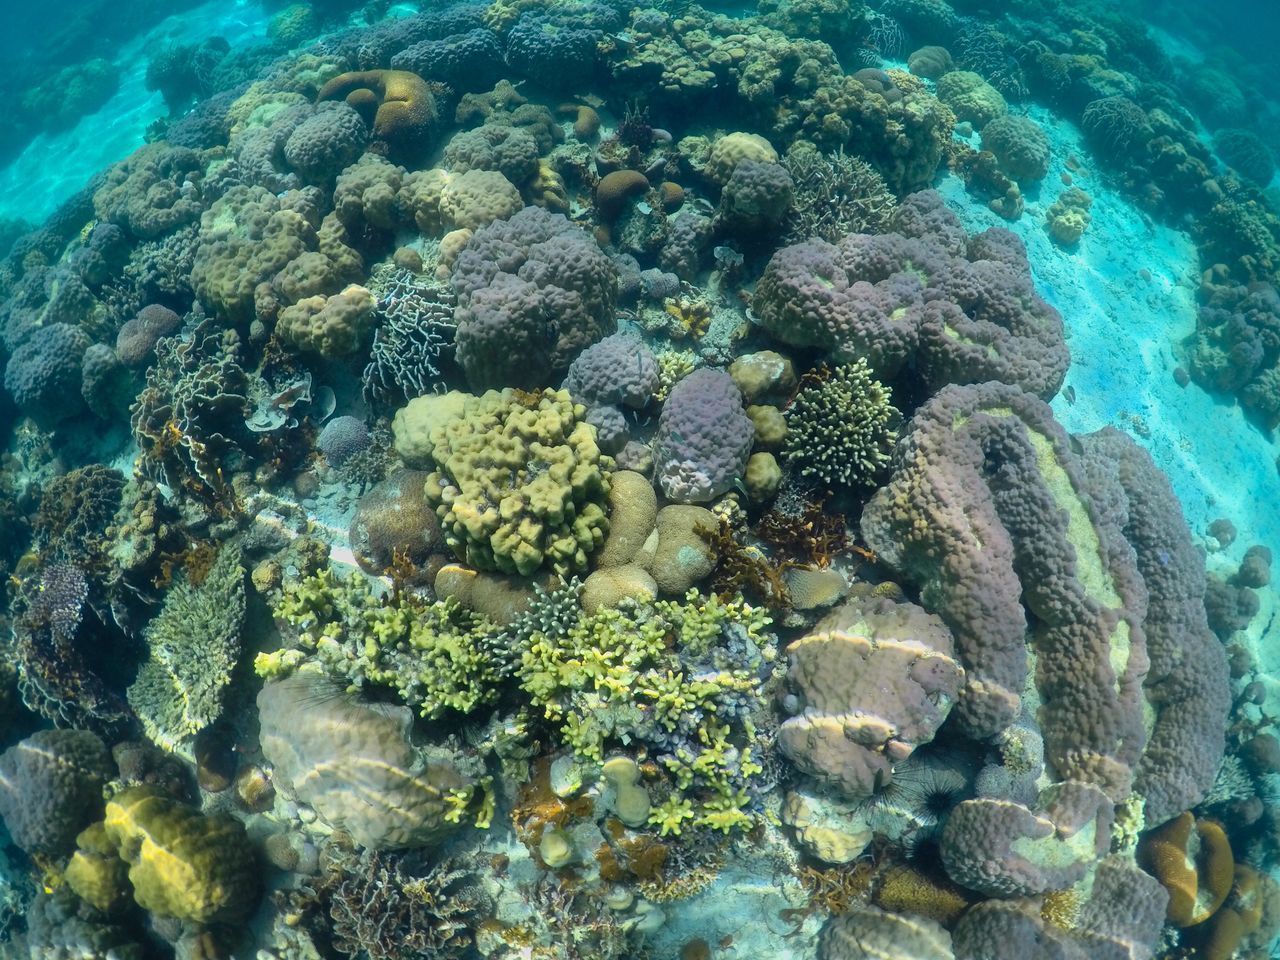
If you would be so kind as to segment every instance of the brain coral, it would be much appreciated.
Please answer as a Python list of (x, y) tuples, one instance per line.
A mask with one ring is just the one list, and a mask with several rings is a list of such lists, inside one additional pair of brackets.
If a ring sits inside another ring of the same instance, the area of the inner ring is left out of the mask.
[(1006, 115), (992, 120), (981, 130), (981, 148), (994, 154), (1002, 171), (1014, 180), (1025, 183), (1041, 180), (1047, 174), (1050, 149), (1048, 138), (1041, 127), (1031, 119), (1018, 115)]
[(955, 714), (974, 736), (991, 736), (1018, 717), (1027, 671), (1027, 645), (1035, 649), (1040, 722), (1048, 767), (1057, 777), (1093, 783), (1119, 803), (1134, 787), (1145, 797), (1148, 823), (1158, 823), (1197, 802), (1212, 783), (1222, 752), (1227, 704), (1225, 655), (1204, 621), (1204, 571), (1166, 480), (1137, 446), (1112, 430), (1073, 440), (1066, 435), (1043, 402), (1004, 384), (947, 387), (915, 412), (911, 431), (895, 453), (895, 475), (863, 512), (862, 529), (868, 543), (888, 564), (920, 587), (921, 602), (951, 626), (968, 681)]
[(458, 297), (456, 342), (457, 358), (473, 387), (537, 387), (564, 373), (573, 359), (583, 348), (613, 331), (616, 321), (613, 311), (617, 293), (617, 268), (587, 233), (563, 216), (535, 207), (526, 207), (507, 219), (496, 221), (476, 231), (456, 259), (450, 281)]
[(847, 236), (836, 245), (814, 240), (783, 248), (769, 262), (753, 296), (752, 307), (759, 322), (774, 336), (791, 345), (820, 347), (840, 362), (864, 357), (879, 377), (892, 377), (913, 355), (929, 387), (1000, 379), (1048, 398), (1061, 386), (1069, 361), (1060, 314), (1035, 293), (1022, 244), (1012, 234), (997, 228), (966, 238), (963, 228), (934, 192), (923, 192), (906, 197), (893, 216), (891, 234)]
[(778, 745), (801, 769), (850, 798), (867, 797), (891, 783), (894, 765), (908, 758), (917, 746), (928, 743), (946, 718), (962, 687), (965, 673), (954, 658), (950, 632), (940, 619), (915, 606), (878, 597), (852, 601), (819, 622), (813, 630), (787, 647), (789, 696), (785, 705), (795, 714), (782, 724)]
[(446, 542), (461, 560), (479, 569), (528, 575), (545, 566), (562, 575), (586, 571), (589, 555), (601, 545), (608, 531), (607, 504), (612, 461), (600, 453), (593, 430), (584, 420), (585, 408), (574, 403), (567, 392), (546, 390), (530, 394), (508, 389), (465, 399), (459, 414), (431, 430), (431, 457), (436, 466), (424, 485), (427, 499), (435, 506)]
[(283, 146), (284, 158), (290, 166), (309, 182), (322, 183), (333, 178), (344, 168), (359, 159), (370, 134), (358, 111), (345, 103), (324, 102), (317, 106), (314, 114), (297, 125), (289, 135)]
[(410, 158), (420, 153), (426, 146), (437, 117), (436, 101), (427, 83), (415, 73), (399, 70), (372, 70), (340, 74), (323, 85), (316, 96), (319, 101), (343, 99), (371, 124), (375, 140), (380, 141), (392, 159)]
[(373, 849), (416, 847), (436, 842), (454, 827), (447, 818), (450, 796), (468, 788), (468, 781), (446, 760), (421, 762), (407, 741), (414, 714), (406, 707), (364, 703), (325, 685), (325, 680), (297, 672), (281, 680), (265, 684), (257, 699), (263, 755), (274, 765), (276, 782), (310, 805), (328, 825), (347, 831), (358, 844)]
[(665, 495), (675, 503), (697, 503), (709, 501), (727, 492), (742, 477), (755, 435), (754, 425), (744, 411), (742, 394), (730, 376), (721, 369), (701, 368), (687, 375), (672, 388), (660, 414), (654, 446), (655, 477)]
[(137, 905), (155, 914), (197, 923), (243, 921), (256, 903), (260, 889), (254, 852), (241, 822), (227, 814), (206, 816), (147, 787), (134, 787), (119, 793), (107, 804), (104, 826), (106, 835), (129, 866), (129, 878)]
[(574, 398), (590, 407), (605, 404), (621, 404), (635, 408), (644, 408), (659, 386), (659, 374), (657, 360), (646, 344), (636, 336), (625, 334), (614, 334), (586, 348), (571, 364), (564, 386)]
[(11, 746), (0, 755), (0, 815), (14, 843), (31, 855), (55, 857), (63, 856), (74, 848), (76, 835), (97, 816), (101, 808), (102, 788), (115, 771), (107, 749), (98, 736), (87, 731), (55, 729), (39, 731)]
[(77, 326), (55, 322), (40, 329), (39, 334), (15, 349), (6, 366), (4, 379), (5, 387), (19, 407), (39, 422), (54, 423), (84, 409), (81, 394), (82, 360), (91, 342), (89, 336)]

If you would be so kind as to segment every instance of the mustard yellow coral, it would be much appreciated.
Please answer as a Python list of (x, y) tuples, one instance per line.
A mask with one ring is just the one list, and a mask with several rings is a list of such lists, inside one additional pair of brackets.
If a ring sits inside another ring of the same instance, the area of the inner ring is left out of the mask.
[(106, 837), (129, 867), (128, 874), (136, 904), (155, 914), (198, 923), (214, 921), (233, 922), (244, 919), (257, 901), (258, 885), (253, 854), (242, 824), (228, 815), (205, 816), (144, 786), (123, 791), (108, 803), (103, 827)]
[(544, 567), (564, 576), (588, 569), (588, 556), (602, 544), (609, 528), (607, 508), (612, 461), (597, 448), (594, 429), (584, 421), (585, 408), (573, 402), (567, 391), (524, 392), (510, 389), (465, 397), (458, 415), (443, 420), (430, 433), (430, 454), (437, 468), (427, 476), (425, 498), (435, 507), (446, 541), (462, 561), (476, 568), (527, 576)]

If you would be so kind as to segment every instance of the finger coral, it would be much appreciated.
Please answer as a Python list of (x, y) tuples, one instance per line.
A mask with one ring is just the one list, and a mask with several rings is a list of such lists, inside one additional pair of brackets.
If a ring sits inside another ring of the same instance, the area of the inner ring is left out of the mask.
[(464, 397), (460, 412), (431, 430), (431, 456), (436, 468), (429, 474), (425, 488), (428, 501), (435, 506), (446, 542), (463, 561), (479, 569), (529, 575), (544, 566), (561, 574), (586, 571), (589, 555), (601, 545), (608, 530), (607, 501), (612, 461), (599, 452), (592, 428), (582, 419), (586, 410), (572, 402), (566, 390), (526, 394), (511, 389)]

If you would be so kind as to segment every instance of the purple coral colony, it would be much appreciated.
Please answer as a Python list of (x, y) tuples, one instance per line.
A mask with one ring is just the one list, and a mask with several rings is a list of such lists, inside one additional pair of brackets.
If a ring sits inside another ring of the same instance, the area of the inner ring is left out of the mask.
[[(1280, 927), (1280, 707), (1262, 659), (1271, 612), (1270, 551), (1248, 514), (1191, 519), (1137, 420), (1066, 425), (1089, 323), (1045, 289), (1038, 256), (1071, 266), (1109, 203), (1180, 233), (1199, 255), (1196, 329), (1168, 331), (1166, 380), (1205, 393), (1264, 435), (1280, 424), (1280, 231), (1272, 182), (1280, 109), (1263, 101), (1275, 77), (1243, 50), (1186, 60), (1197, 26), (1175, 4), (948, 0), (762, 0), (742, 7), (677, 0), (526, 0), (393, 6), (318, 0), (264, 9), (256, 41), (145, 44), (136, 89), (153, 91), (146, 141), (71, 195), (41, 224), (0, 221), (0, 574), (7, 584), (0, 677), (0, 957), (27, 960), (476, 960), (1268, 960)], [(111, 58), (66, 61), (72, 17), (58, 61), (3, 79), (13, 113), (2, 151), (84, 120), (127, 85)], [(119, 46), (183, 4), (141, 3), (106, 29)]]

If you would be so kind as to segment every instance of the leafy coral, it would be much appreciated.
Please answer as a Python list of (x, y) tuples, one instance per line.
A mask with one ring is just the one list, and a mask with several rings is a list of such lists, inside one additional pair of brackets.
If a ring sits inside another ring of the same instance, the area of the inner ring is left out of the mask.
[(201, 582), (185, 579), (172, 588), (162, 609), (145, 632), (150, 655), (127, 694), (148, 735), (159, 744), (170, 748), (213, 723), (221, 715), (227, 687), (240, 652), (240, 633), (245, 613), (244, 573), (238, 545), (224, 546)]

